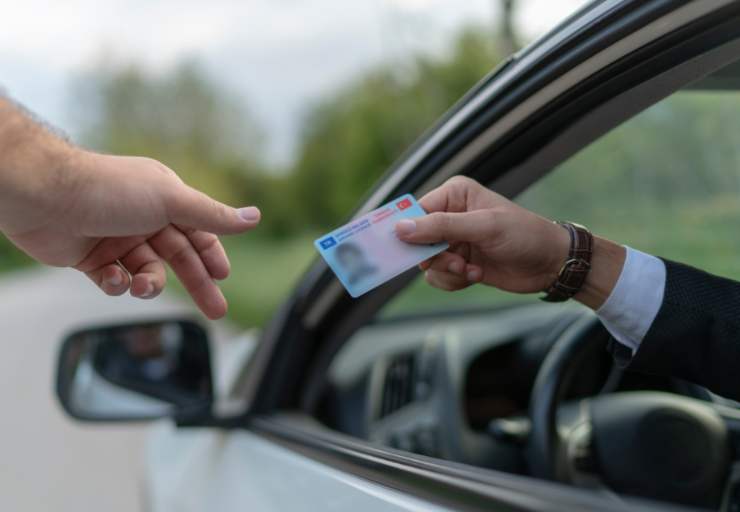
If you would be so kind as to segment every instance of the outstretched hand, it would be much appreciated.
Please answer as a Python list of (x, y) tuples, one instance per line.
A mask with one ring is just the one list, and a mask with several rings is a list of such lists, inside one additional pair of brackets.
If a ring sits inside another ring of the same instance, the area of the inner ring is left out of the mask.
[(260, 219), (260, 211), (254, 207), (237, 209), (227, 206), (184, 184), (171, 169), (149, 158), (112, 156), (74, 150), (47, 183), (52, 186), (18, 187), (18, 197), (9, 197), (9, 204), (14, 204), (13, 216), (0, 217), (0, 228), (12, 242), (36, 260), (53, 266), (70, 266), (82, 271), (108, 295), (120, 295), (130, 290), (131, 295), (141, 298), (155, 298), (164, 288), (166, 279), (165, 262), (169, 265), (202, 311), (211, 319), (225, 315), (227, 304), (215, 280), (226, 279), (230, 270), (229, 260), (217, 235), (242, 233), (256, 227)]
[[(451, 291), (462, 289), (476, 283), (483, 283), (507, 291), (521, 293), (532, 293), (546, 290), (556, 279), (569, 254), (571, 235), (562, 227), (514, 203), (470, 179), (457, 176), (424, 196), (419, 202), (429, 214), (421, 218), (400, 220), (395, 227), (400, 240), (412, 243), (431, 243), (445, 241), (451, 245), (448, 250), (421, 264), (428, 282), (435, 287)], [(596, 311), (612, 292), (620, 275), (625, 259), (625, 247), (598, 236), (593, 237), (594, 244), (590, 270), (585, 282), (574, 298)]]
[(458, 176), (451, 179), (418, 201), (429, 214), (417, 219), (400, 221), (395, 228), (399, 238), (410, 243), (432, 243), (446, 241), (451, 245), (448, 250), (421, 264), (428, 282), (438, 288), (451, 291), (462, 289), (476, 283), (484, 283), (510, 292), (529, 293), (543, 291), (553, 282), (568, 253), (570, 236), (562, 227), (521, 207), (470, 179)]

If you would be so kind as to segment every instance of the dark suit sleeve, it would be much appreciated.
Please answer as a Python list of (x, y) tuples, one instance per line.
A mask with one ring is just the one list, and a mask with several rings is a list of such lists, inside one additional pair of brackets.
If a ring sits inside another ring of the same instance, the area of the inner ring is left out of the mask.
[(610, 342), (609, 348), (619, 364), (628, 370), (632, 371), (677, 377), (699, 384), (724, 397), (740, 400), (740, 282), (716, 276), (682, 264), (664, 260), (666, 267), (666, 281), (663, 304), (634, 357), (629, 349), (614, 340)]

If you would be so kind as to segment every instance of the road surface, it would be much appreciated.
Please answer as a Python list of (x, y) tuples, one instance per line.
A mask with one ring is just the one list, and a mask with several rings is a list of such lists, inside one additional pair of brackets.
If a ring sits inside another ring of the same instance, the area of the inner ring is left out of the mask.
[[(182, 298), (166, 295), (151, 301), (137, 300), (127, 296), (114, 298), (105, 296), (80, 273), (67, 269), (36, 268), (0, 277), (0, 330), (2, 334), (0, 364), (0, 403), (3, 407), (0, 447), (0, 511), (134, 511), (141, 510), (138, 484), (146, 426), (96, 425), (75, 423), (64, 415), (53, 394), (56, 353), (63, 334), (75, 327), (108, 322), (194, 313), (191, 304)], [(224, 326), (210, 325), (215, 331)]]

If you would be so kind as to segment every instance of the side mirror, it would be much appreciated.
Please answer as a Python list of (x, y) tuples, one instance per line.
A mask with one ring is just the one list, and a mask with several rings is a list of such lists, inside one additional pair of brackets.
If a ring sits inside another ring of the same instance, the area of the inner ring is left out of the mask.
[(203, 328), (189, 321), (174, 320), (91, 328), (72, 333), (63, 342), (59, 356), (57, 370), (57, 393), (64, 410), (73, 417), (89, 421), (131, 421), (184, 416), (191, 417), (209, 413), (214, 398), (208, 338)]

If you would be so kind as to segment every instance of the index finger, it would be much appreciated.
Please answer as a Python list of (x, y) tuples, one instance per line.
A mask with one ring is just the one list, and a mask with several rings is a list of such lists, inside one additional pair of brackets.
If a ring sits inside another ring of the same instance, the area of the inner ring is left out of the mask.
[(199, 191), (183, 184), (179, 189), (173, 190), (166, 202), (168, 216), (171, 223), (188, 227), (216, 234), (237, 234), (255, 228), (261, 219), (261, 214), (258, 208), (252, 206), (236, 209), (219, 202)]
[(417, 201), (427, 213), (430, 213), (442, 211), (447, 211), (448, 197), (448, 190), (446, 189), (447, 183), (429, 192)]
[(447, 181), (442, 185), (431, 191), (425, 195), (418, 201), (427, 213), (440, 212), (462, 212), (466, 211), (466, 195), (471, 183), (475, 183), (471, 179), (460, 176), (455, 176)]

